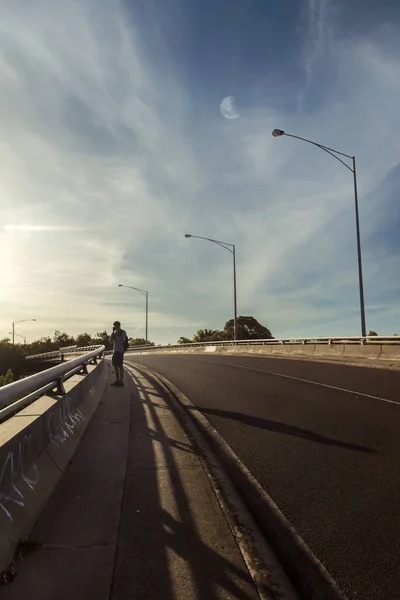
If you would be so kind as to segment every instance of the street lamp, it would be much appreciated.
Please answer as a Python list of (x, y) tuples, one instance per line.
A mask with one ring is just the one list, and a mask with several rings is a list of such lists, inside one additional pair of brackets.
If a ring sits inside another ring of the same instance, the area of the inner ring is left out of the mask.
[[(23, 339), (24, 340), (24, 344), (26, 344), (26, 336), (25, 336), (18, 334), (15, 333), (14, 335)], [(10, 335), (13, 332), (9, 332)]]
[(118, 284), (118, 287), (124, 287), (132, 289), (139, 292), (144, 295), (145, 295), (146, 301), (145, 312), (146, 310), (146, 323), (145, 328), (146, 342), (146, 346), (148, 342), (148, 291), (138, 288), (121, 284)]
[(12, 344), (14, 344), (15, 336), (15, 325), (16, 325), (23, 322), (32, 321), (36, 321), (36, 319), (23, 319), (25, 320), (15, 321), (12, 324)]
[[(337, 160), (353, 173), (355, 209), (356, 231), (357, 244), (358, 266), (359, 288), (360, 303), (361, 323), (361, 332), (362, 338), (366, 336), (365, 308), (364, 303), (364, 295), (363, 278), (362, 265), (361, 244), (359, 218), (358, 197), (356, 170), (356, 165), (355, 156), (348, 155), (323, 145), (295, 135), (289, 134), (282, 130), (278, 129), (274, 129), (272, 132), (272, 136), (277, 137), (285, 136), (295, 138), (311, 144), (319, 148), (333, 157)], [(352, 166), (350, 166), (338, 156), (342, 156), (352, 161)]]
[(236, 278), (236, 260), (235, 245), (204, 237), (191, 235), (192, 234), (185, 234), (185, 238), (193, 238), (206, 240), (214, 243), (224, 248), (233, 254), (233, 281), (234, 303), (234, 341), (238, 340), (237, 335), (237, 301)]

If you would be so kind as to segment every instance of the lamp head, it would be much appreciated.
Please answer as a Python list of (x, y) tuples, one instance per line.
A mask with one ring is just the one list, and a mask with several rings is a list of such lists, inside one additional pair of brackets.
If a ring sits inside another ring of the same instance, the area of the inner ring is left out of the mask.
[(185, 238), (190, 238), (193, 236), (190, 234), (185, 234)]
[(278, 129), (274, 129), (272, 132), (272, 136), (275, 137), (279, 137), (286, 134), (285, 133), (283, 130)]

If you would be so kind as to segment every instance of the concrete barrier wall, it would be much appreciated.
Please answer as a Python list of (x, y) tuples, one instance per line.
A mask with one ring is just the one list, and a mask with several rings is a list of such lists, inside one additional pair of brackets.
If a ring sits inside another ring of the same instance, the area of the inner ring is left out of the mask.
[(312, 356), (315, 354), (315, 344), (292, 344), (290, 354), (293, 355), (304, 355), (304, 354)]
[[(328, 357), (339, 358), (343, 356), (344, 350), (344, 344), (330, 344), (332, 345), (324, 344), (315, 344), (314, 357)], [(357, 347), (361, 350), (361, 344)]]
[(400, 345), (386, 345), (382, 344), (381, 350), (380, 359), (391, 360), (400, 360)]
[(196, 353), (241, 354), (279, 356), (308, 357), (317, 359), (330, 358), (347, 360), (355, 359), (375, 360), (382, 364), (391, 362), (392, 363), (400, 362), (400, 345), (370, 344), (347, 344), (343, 343), (323, 344), (315, 344), (311, 343), (301, 344), (291, 344), (287, 344), (247, 345), (232, 346), (214, 345), (185, 348), (183, 345), (180, 349), (174, 348), (156, 349), (149, 351), (128, 352), (126, 358), (137, 355), (175, 353)]
[(18, 542), (28, 534), (75, 452), (83, 434), (103, 394), (108, 377), (109, 367), (104, 359), (97, 365), (88, 365), (88, 375), (75, 375), (64, 383), (66, 394), (61, 397), (48, 395), (42, 397), (0, 425), (0, 573), (10, 565)]
[(346, 358), (349, 357), (359, 357), (361, 353), (363, 357), (368, 359), (376, 359), (380, 357), (382, 349), (382, 344), (360, 345), (350, 345), (344, 344), (344, 351), (342, 356)]

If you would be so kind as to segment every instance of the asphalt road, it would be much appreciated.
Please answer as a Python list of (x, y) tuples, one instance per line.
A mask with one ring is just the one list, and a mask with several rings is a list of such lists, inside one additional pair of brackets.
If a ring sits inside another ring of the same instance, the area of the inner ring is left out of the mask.
[(148, 366), (166, 377), (195, 404), (225, 439), (279, 507), (349, 597), (364, 600), (400, 600), (400, 372), (332, 364), (260, 357), (188, 355), (142, 356), (128, 359)]

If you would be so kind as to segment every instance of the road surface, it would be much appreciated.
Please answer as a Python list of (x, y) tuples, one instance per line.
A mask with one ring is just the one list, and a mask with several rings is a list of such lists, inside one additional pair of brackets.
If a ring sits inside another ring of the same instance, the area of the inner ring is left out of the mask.
[(130, 361), (148, 366), (166, 377), (195, 404), (224, 438), (254, 475), (349, 597), (365, 600), (400, 600), (400, 372), (335, 364), (260, 357), (188, 355), (168, 355), (128, 357)]

